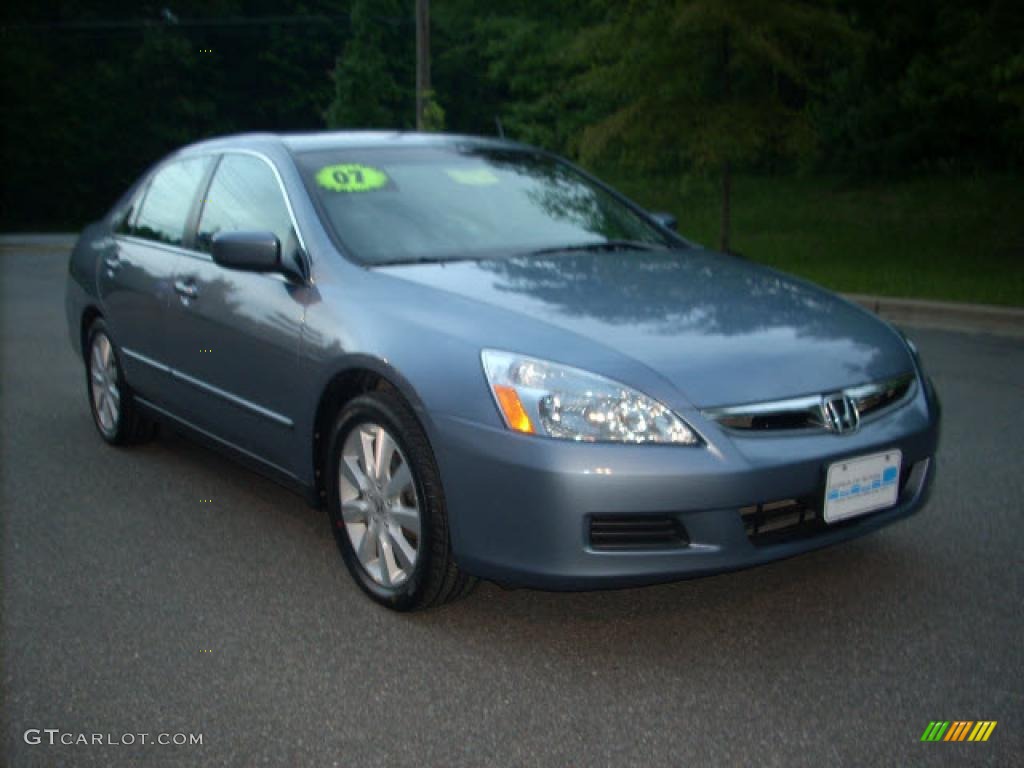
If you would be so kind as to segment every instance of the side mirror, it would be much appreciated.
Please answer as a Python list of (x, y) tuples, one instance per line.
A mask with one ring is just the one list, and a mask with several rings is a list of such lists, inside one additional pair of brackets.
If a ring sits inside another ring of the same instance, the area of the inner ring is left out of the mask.
[(651, 212), (650, 215), (656, 222), (664, 228), (672, 231), (676, 231), (678, 226), (678, 220), (673, 214), (666, 212)]
[(281, 259), (281, 245), (276, 235), (268, 231), (233, 231), (217, 233), (212, 239), (211, 252), (214, 262), (223, 267), (230, 269), (257, 272), (267, 272), (278, 271), (282, 268)]

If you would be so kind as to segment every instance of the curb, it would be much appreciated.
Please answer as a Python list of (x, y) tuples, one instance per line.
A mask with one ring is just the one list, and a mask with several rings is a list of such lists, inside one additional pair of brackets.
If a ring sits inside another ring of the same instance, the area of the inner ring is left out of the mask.
[(77, 233), (56, 233), (52, 234), (16, 234), (0, 235), (0, 249), (5, 250), (13, 249), (34, 251), (41, 250), (70, 250), (74, 245), (78, 237)]
[(987, 333), (1020, 338), (1024, 338), (1024, 309), (978, 304), (884, 297), (859, 294), (842, 294), (845, 298), (898, 325), (980, 333)]
[[(952, 302), (897, 298), (859, 294), (842, 294), (845, 298), (898, 325), (980, 333), (988, 333), (1024, 339), (1024, 309), (1019, 308)], [(0, 235), (0, 251), (13, 250), (50, 251), (71, 250), (77, 238), (76, 233), (55, 233), (51, 234), (12, 234)]]

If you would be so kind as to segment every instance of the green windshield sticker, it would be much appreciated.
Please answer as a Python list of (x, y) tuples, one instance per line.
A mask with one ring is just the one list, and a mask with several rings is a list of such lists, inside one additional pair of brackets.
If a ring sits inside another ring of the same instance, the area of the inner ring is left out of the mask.
[(318, 185), (326, 189), (339, 192), (364, 192), (384, 187), (389, 181), (388, 176), (382, 171), (373, 167), (354, 163), (343, 163), (324, 167), (317, 172), (315, 178)]
[(446, 169), (447, 175), (455, 181), (461, 184), (476, 186), (485, 186), (498, 183), (499, 179), (489, 168), (481, 167), (482, 168), (464, 169)]

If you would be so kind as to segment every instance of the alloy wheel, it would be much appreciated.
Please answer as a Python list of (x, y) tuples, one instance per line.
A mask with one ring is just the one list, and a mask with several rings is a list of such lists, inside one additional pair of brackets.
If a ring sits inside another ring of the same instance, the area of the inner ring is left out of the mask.
[(338, 467), (342, 519), (353, 550), (362, 567), (378, 585), (390, 588), (400, 586), (408, 580), (416, 566), (421, 538), (421, 514), (412, 467), (392, 435), (378, 423), (366, 422), (353, 427), (345, 438)]
[(113, 435), (117, 430), (121, 411), (120, 394), (118, 383), (117, 363), (110, 340), (102, 331), (94, 336), (90, 354), (90, 390), (96, 419), (101, 430), (106, 435)]

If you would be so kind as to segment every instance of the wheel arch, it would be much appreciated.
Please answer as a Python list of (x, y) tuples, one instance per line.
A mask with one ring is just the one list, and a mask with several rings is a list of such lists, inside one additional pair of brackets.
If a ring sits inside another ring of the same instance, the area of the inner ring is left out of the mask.
[(339, 364), (321, 389), (314, 414), (311, 457), (315, 487), (315, 499), (322, 505), (326, 496), (326, 488), (322, 471), (330, 427), (337, 413), (353, 398), (371, 391), (388, 390), (403, 398), (410, 406), (429, 440), (434, 433), (423, 402), (410, 382), (383, 359), (367, 355), (350, 355)]
[(89, 304), (82, 310), (79, 333), (79, 350), (84, 360), (87, 349), (88, 337), (89, 330), (94, 322), (98, 319), (102, 319), (103, 315), (99, 308), (95, 305)]

